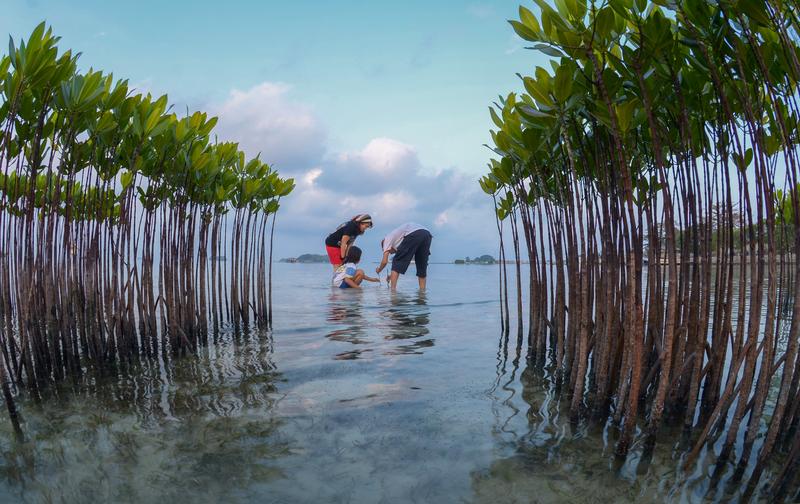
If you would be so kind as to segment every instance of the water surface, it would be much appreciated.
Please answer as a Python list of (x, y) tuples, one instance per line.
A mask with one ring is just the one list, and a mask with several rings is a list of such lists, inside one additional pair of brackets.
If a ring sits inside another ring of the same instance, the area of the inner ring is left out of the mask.
[(3, 456), (0, 501), (57, 502), (117, 501), (240, 502), (700, 502), (705, 491), (705, 474), (714, 468), (711, 458), (701, 460), (698, 470), (684, 480), (677, 472), (679, 452), (672, 441), (659, 443), (651, 461), (639, 461), (640, 447), (636, 443), (627, 462), (619, 467), (613, 459), (614, 435), (609, 426), (570, 425), (546, 381), (515, 356), (515, 341), (501, 347), (496, 267), (431, 264), (428, 292), (419, 293), (413, 274), (402, 277), (398, 293), (370, 283), (362, 291), (331, 289), (329, 265), (276, 264), (275, 269), (275, 330), (271, 333), (219, 334), (218, 344), (172, 363), (143, 363), (121, 378), (89, 380), (55, 390), (41, 403), (19, 400), (28, 442), (15, 444), (8, 421), (0, 423)]

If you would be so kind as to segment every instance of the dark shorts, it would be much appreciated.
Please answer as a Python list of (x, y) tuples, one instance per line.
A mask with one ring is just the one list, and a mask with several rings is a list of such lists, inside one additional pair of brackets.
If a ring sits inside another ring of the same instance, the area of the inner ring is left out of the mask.
[(427, 277), (427, 269), (432, 237), (431, 233), (427, 230), (423, 229), (419, 229), (405, 236), (398, 247), (394, 256), (391, 269), (401, 274), (405, 274), (412, 259), (414, 259), (416, 266), (416, 275), (421, 278)]

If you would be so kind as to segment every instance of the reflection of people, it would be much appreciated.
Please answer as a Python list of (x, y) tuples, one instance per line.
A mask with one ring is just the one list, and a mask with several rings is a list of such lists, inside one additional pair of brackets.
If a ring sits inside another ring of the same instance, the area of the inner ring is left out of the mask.
[(331, 289), (329, 300), (329, 311), (326, 320), (330, 327), (330, 331), (325, 335), (328, 339), (337, 342), (351, 344), (343, 352), (337, 345), (337, 353), (332, 357), (336, 360), (350, 360), (360, 358), (362, 353), (372, 351), (367, 346), (371, 341), (365, 338), (366, 332), (364, 318), (362, 313), (363, 307), (362, 303), (354, 302), (351, 294), (356, 295), (361, 291), (355, 291), (346, 295), (338, 289)]
[(353, 243), (357, 237), (373, 226), (372, 220), (369, 214), (361, 214), (354, 217), (349, 221), (340, 225), (333, 233), (329, 234), (325, 241), (326, 249), (330, 262), (335, 269), (342, 264), (347, 254), (347, 250)]
[(365, 280), (378, 283), (380, 279), (367, 276), (362, 269), (357, 269), (357, 265), (360, 261), (362, 252), (360, 248), (355, 246), (351, 246), (348, 251), (343, 264), (338, 267), (335, 271), (333, 279), (333, 285), (343, 289), (350, 288), (360, 288), (361, 281)]
[(388, 329), (384, 337), (385, 340), (394, 340), (401, 344), (386, 353), (393, 354), (421, 354), (427, 348), (434, 346), (434, 338), (427, 337), (430, 333), (428, 326), (430, 322), (430, 311), (427, 306), (425, 291), (419, 291), (416, 297), (407, 297), (400, 293), (391, 297), (391, 306), (381, 314), (388, 318)]
[(391, 287), (395, 289), (400, 274), (405, 274), (412, 259), (414, 259), (420, 289), (426, 289), (426, 282), (428, 259), (432, 238), (431, 233), (422, 226), (414, 223), (406, 223), (387, 234), (381, 243), (383, 255), (380, 265), (375, 269), (378, 274), (385, 268), (388, 262), (389, 255), (394, 254), (389, 281)]

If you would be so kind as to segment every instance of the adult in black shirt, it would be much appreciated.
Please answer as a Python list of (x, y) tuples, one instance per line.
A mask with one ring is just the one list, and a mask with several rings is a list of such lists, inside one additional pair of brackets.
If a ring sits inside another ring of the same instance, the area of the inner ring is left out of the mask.
[(359, 214), (341, 225), (332, 233), (328, 235), (325, 241), (326, 249), (331, 263), (334, 269), (343, 264), (343, 259), (347, 254), (347, 250), (353, 243), (358, 235), (362, 234), (373, 225), (370, 214)]

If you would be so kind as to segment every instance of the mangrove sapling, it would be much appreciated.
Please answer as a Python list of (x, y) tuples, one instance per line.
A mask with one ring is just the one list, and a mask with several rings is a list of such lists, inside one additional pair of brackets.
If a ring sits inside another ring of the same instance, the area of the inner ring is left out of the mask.
[[(566, 387), (573, 419), (583, 417), (585, 403), (601, 423), (608, 414), (622, 428), (616, 452), (625, 455), (641, 419), (646, 421), (647, 446), (652, 450), (663, 422), (681, 425), (686, 433), (699, 433), (684, 464), (688, 468), (721, 437), (711, 492), (727, 469), (734, 445), (742, 443), (732, 481), (742, 478), (758, 452), (746, 494), (749, 498), (773, 459), (779, 442), (792, 448), (781, 472), (769, 475), (774, 496), (784, 497), (798, 484), (790, 470), (800, 459), (797, 447), (800, 382), (796, 294), (790, 310), (783, 307), (797, 287), (797, 219), (780, 219), (787, 207), (798, 213), (796, 128), (800, 114), (796, 98), (800, 26), (792, 5), (771, 2), (727, 4), (692, 2), (662, 6), (625, 0), (599, 5), (580, 1), (550, 4), (537, 0), (541, 18), (522, 6), (512, 26), (518, 35), (554, 57), (552, 73), (538, 67), (532, 77), (520, 76), (526, 93), (501, 99), (492, 111), (494, 154), (480, 186), (494, 198), (500, 240), (504, 221), (509, 221), (517, 259), (520, 235), (524, 237), (531, 266), (528, 329), (532, 365), (540, 366), (538, 355), (547, 355), (556, 370), (556, 388)], [(795, 245), (787, 258), (783, 249), (791, 229)], [(779, 382), (775, 406), (769, 402), (770, 383)], [(791, 195), (781, 203), (776, 187)], [(513, 321), (505, 316), (504, 332)]]
[[(295, 186), (257, 159), (247, 161), (236, 145), (211, 141), (216, 120), (198, 112), (179, 118), (169, 111), (166, 95), (158, 98), (129, 92), (127, 83), (95, 71), (80, 73), (71, 51), (58, 55), (57, 38), (41, 23), (24, 44), (10, 44), (10, 53), (0, 59), (0, 78), (3, 82), (0, 104), (0, 318), (0, 350), (4, 375), (3, 388), (12, 421), (19, 427), (11, 393), (24, 387), (36, 396), (48, 384), (77, 378), (89, 370), (103, 374), (124, 372), (125, 367), (144, 357), (166, 359), (205, 344), (210, 318), (216, 330), (227, 321), (248, 322), (251, 311), (263, 320), (272, 303), (264, 294), (264, 250), (266, 222), (278, 211), (277, 200), (289, 194)], [(224, 216), (231, 210), (248, 215), (247, 228), (237, 227), (232, 243)], [(223, 283), (228, 270), (216, 259), (227, 255), (241, 277)], [(229, 297), (254, 301), (233, 312), (228, 305)], [(260, 239), (241, 237), (241, 233), (263, 235)]]

